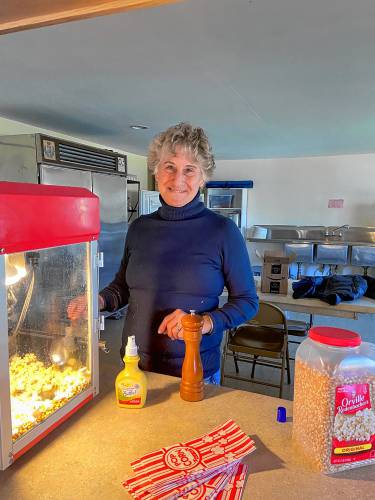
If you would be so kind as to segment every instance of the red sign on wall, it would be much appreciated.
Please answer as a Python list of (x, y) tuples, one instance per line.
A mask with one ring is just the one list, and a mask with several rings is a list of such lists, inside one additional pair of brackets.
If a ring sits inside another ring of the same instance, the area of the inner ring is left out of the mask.
[(344, 199), (329, 199), (328, 202), (328, 208), (343, 208), (344, 204)]

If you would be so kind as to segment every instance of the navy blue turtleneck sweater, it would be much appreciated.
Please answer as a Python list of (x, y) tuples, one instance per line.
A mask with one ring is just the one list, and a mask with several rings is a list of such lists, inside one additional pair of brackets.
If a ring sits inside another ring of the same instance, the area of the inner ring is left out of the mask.
[[(214, 326), (212, 334), (202, 336), (201, 355), (205, 377), (210, 376), (220, 368), (220, 346), (224, 329), (232, 328), (253, 317), (257, 313), (258, 300), (245, 242), (237, 226), (230, 220), (206, 208), (197, 195), (190, 203), (182, 207), (171, 207), (160, 198), (162, 205), (157, 212), (139, 217), (130, 225), (126, 240), (124, 254), (120, 268), (113, 282), (100, 292), (109, 311), (129, 304), (124, 327), (122, 355), (128, 336), (135, 335), (139, 350), (142, 369), (180, 376), (185, 352), (184, 341), (172, 340), (166, 335), (157, 333), (158, 327), (166, 315), (178, 308), (187, 311), (194, 310), (198, 313), (210, 313)], [(228, 290), (228, 302), (218, 309), (219, 299), (225, 285)]]

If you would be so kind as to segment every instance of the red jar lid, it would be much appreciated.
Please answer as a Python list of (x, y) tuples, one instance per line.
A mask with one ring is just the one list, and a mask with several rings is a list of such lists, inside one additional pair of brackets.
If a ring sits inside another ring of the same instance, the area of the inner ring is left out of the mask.
[(358, 347), (361, 343), (361, 338), (359, 334), (350, 330), (332, 327), (322, 326), (312, 327), (309, 331), (309, 336), (312, 340), (328, 345), (342, 347)]

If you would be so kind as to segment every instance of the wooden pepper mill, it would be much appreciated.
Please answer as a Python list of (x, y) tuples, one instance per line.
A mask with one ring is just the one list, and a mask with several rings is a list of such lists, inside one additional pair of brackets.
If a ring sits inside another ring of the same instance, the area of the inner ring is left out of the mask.
[(202, 400), (204, 396), (203, 370), (200, 355), (200, 344), (202, 335), (203, 319), (201, 316), (195, 314), (195, 311), (190, 311), (191, 314), (184, 316), (181, 321), (182, 325), (185, 344), (185, 356), (182, 368), (182, 380), (180, 386), (180, 395), (182, 399), (193, 402)]

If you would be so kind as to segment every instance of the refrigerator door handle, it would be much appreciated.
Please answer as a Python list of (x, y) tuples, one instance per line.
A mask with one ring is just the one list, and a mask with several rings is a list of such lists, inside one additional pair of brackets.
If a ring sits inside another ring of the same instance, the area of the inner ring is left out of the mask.
[(97, 255), (97, 267), (99, 268), (103, 268), (104, 266), (104, 253), (102, 252), (98, 252)]

